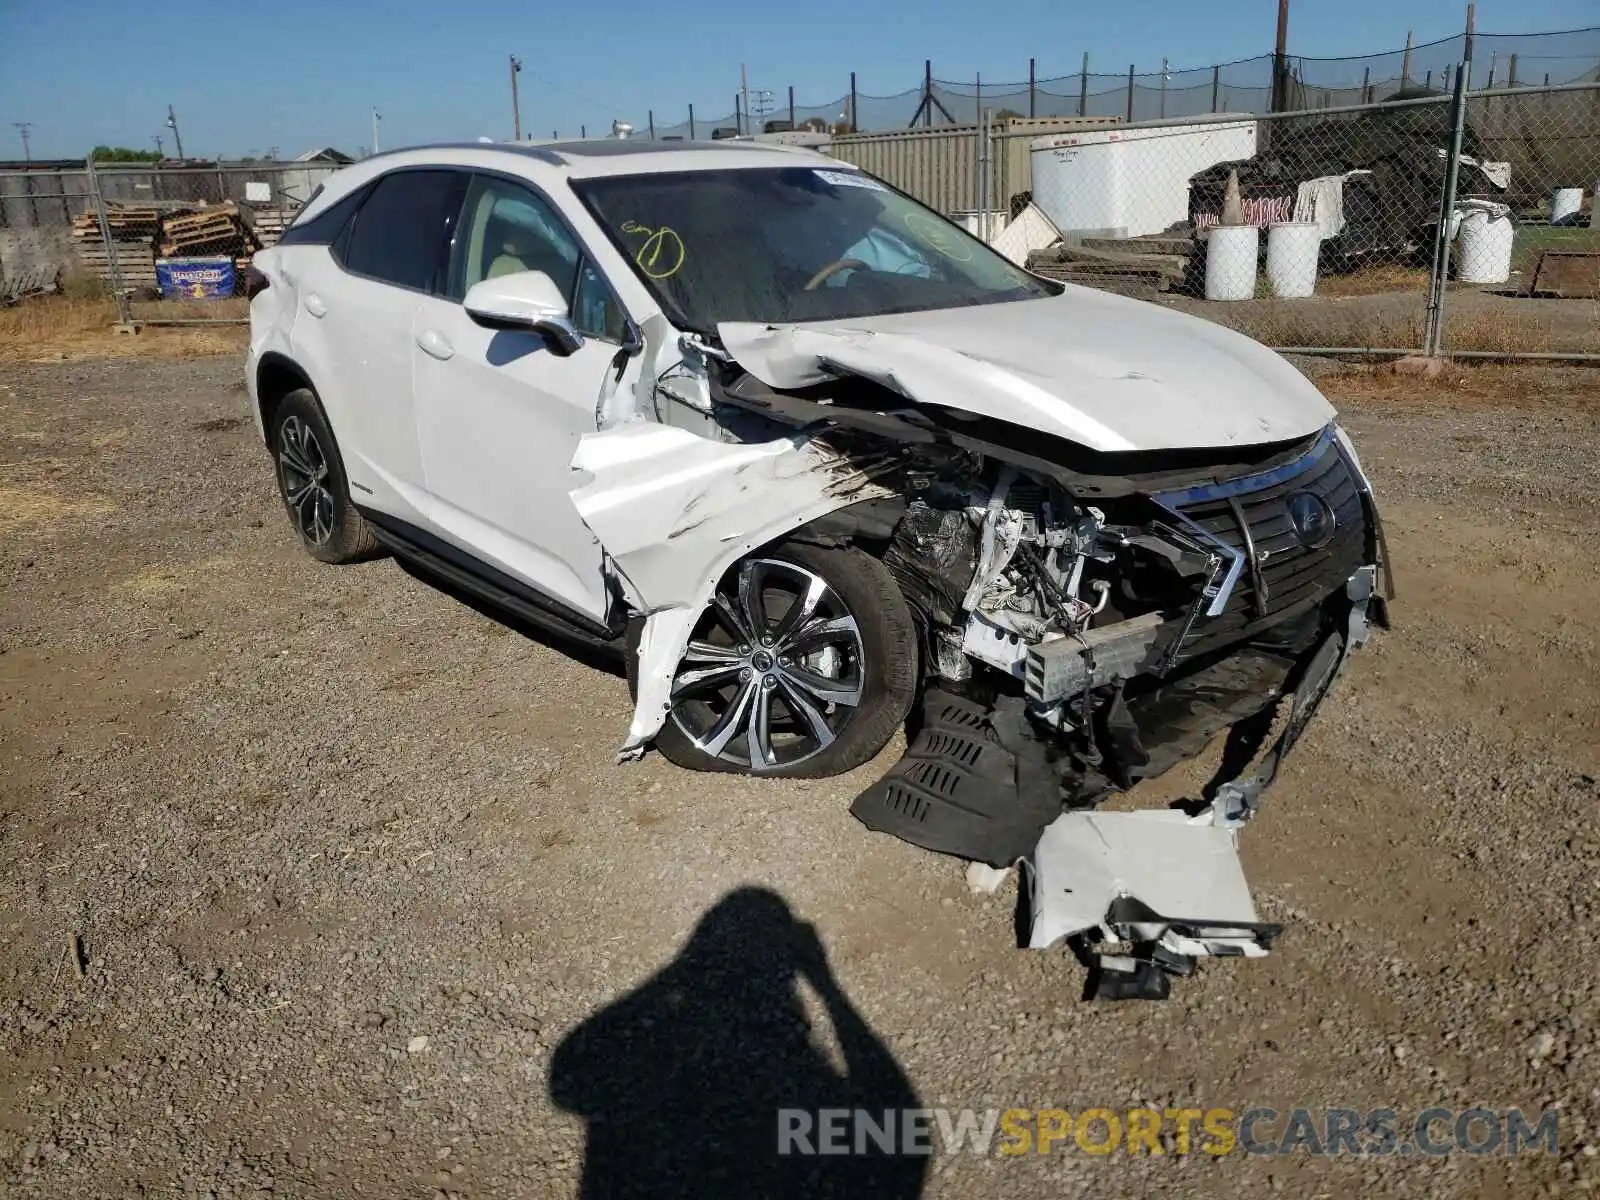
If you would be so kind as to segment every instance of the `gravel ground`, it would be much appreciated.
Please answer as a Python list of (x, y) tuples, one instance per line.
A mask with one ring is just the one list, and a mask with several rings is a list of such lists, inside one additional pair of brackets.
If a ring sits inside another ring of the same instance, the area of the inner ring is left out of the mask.
[[(617, 675), (500, 627), (380, 561), (343, 570), (317, 565), (291, 542), (231, 359), (111, 362), (0, 368), (0, 946), (0, 1190), (32, 1196), (504, 1196), (640, 1189), (661, 1194), (1067, 1194), (1496, 1196), (1600, 1191), (1600, 995), (1596, 811), (1600, 773), (1600, 536), (1591, 482), (1600, 447), (1594, 372), (1518, 373), (1514, 389), (1343, 383), (1341, 403), (1384, 501), (1398, 579), (1397, 626), (1354, 662), (1241, 843), (1264, 917), (1287, 927), (1269, 959), (1206, 965), (1164, 1004), (1084, 1005), (1072, 958), (1013, 950), (1014, 890), (974, 898), (956, 864), (862, 829), (845, 805), (896, 753), (837, 781), (760, 783), (613, 760), (630, 708)], [(773, 1160), (774, 1108), (857, 1104), (930, 1107), (1329, 1106), (1560, 1106), (1560, 1156), (1425, 1157), (942, 1155), (902, 1172), (864, 1160)]]

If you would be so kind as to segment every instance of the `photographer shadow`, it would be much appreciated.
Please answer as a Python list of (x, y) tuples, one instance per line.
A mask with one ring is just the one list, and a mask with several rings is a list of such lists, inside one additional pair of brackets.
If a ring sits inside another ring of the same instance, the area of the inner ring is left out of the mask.
[[(763, 888), (742, 888), (727, 895), (706, 913), (674, 961), (639, 988), (588, 1019), (565, 1038), (553, 1056), (549, 1084), (552, 1101), (588, 1122), (581, 1197), (700, 1195), (722, 1197), (872, 1196), (887, 1199), (920, 1195), (928, 1156), (884, 1153), (869, 1138), (862, 1153), (821, 1155), (791, 1151), (819, 1145), (815, 1123), (819, 1109), (867, 1110), (876, 1122), (893, 1109), (897, 1136), (900, 1112), (920, 1105), (906, 1074), (840, 989), (813, 926), (798, 922), (782, 898)], [(836, 1066), (814, 1033), (796, 985), (803, 980), (823, 1004), (844, 1067)], [(780, 1121), (811, 1134), (780, 1154)]]

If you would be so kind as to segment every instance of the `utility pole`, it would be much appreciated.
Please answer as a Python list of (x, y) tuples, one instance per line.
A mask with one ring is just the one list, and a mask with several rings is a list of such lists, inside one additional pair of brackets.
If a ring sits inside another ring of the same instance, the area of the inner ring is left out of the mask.
[(168, 118), (165, 125), (172, 130), (175, 139), (177, 157), (181, 162), (185, 159), (180, 132), (173, 107), (169, 102), (168, 111)]
[(753, 134), (765, 132), (765, 123), (772, 106), (773, 94), (770, 90), (758, 89), (754, 92), (746, 91), (745, 112), (747, 120), (747, 132)]
[(381, 120), (381, 114), (374, 105), (371, 111), (372, 135), (372, 140), (371, 144), (372, 154), (375, 155), (379, 153), (379, 124)]
[(1286, 59), (1289, 13), (1289, 0), (1278, 0), (1278, 9), (1271, 97), (1271, 112), (1283, 111), (1287, 104), (1287, 68)]
[(24, 151), (25, 162), (31, 165), (31, 153), (29, 143), (29, 139), (32, 123), (23, 121), (24, 122), (12, 122), (13, 126), (19, 131)]
[[(746, 66), (741, 62), (741, 85), (740, 94), (742, 98), (742, 104), (739, 109), (745, 116), (746, 123), (748, 122), (749, 106), (749, 93)], [(736, 121), (736, 128), (740, 134), (748, 131), (745, 129), (738, 129), (740, 122)]]
[(163, 140), (161, 134), (151, 135), (152, 140), (156, 146), (159, 157), (165, 159)]
[(510, 78), (514, 128), (514, 141), (522, 141), (518, 92), (518, 75), (522, 69), (522, 63), (514, 54), (510, 56)]

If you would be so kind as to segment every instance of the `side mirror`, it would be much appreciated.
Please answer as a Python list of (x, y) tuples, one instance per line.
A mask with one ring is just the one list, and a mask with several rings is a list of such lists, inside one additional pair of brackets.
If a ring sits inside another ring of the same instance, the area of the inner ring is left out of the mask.
[(530, 331), (541, 334), (555, 354), (565, 357), (584, 346), (584, 339), (570, 319), (566, 298), (547, 274), (539, 271), (523, 271), (484, 280), (472, 286), (464, 297), (464, 307), (473, 321), (489, 329)]

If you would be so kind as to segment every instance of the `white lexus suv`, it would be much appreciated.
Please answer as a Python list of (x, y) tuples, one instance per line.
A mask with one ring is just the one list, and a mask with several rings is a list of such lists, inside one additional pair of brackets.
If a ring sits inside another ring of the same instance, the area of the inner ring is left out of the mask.
[(862, 764), (907, 726), (906, 756), (855, 801), (858, 817), (925, 846), (1000, 865), (1031, 851), (1051, 820), (1164, 771), (1227, 730), (1230, 741), (1215, 793), (1232, 818), (1247, 814), (1350, 650), (1383, 615), (1381, 533), (1368, 482), (1328, 403), (1289, 363), (1235, 332), (1158, 306), (1032, 277), (930, 209), (846, 164), (809, 151), (750, 143), (591, 142), (444, 146), (382, 154), (332, 176), (276, 246), (254, 257), (248, 386), (292, 526), (311, 555), (334, 564), (388, 551), (413, 571), (506, 617), (624, 654), (636, 703), (623, 754), (654, 746), (683, 767), (784, 776), (829, 776)]

